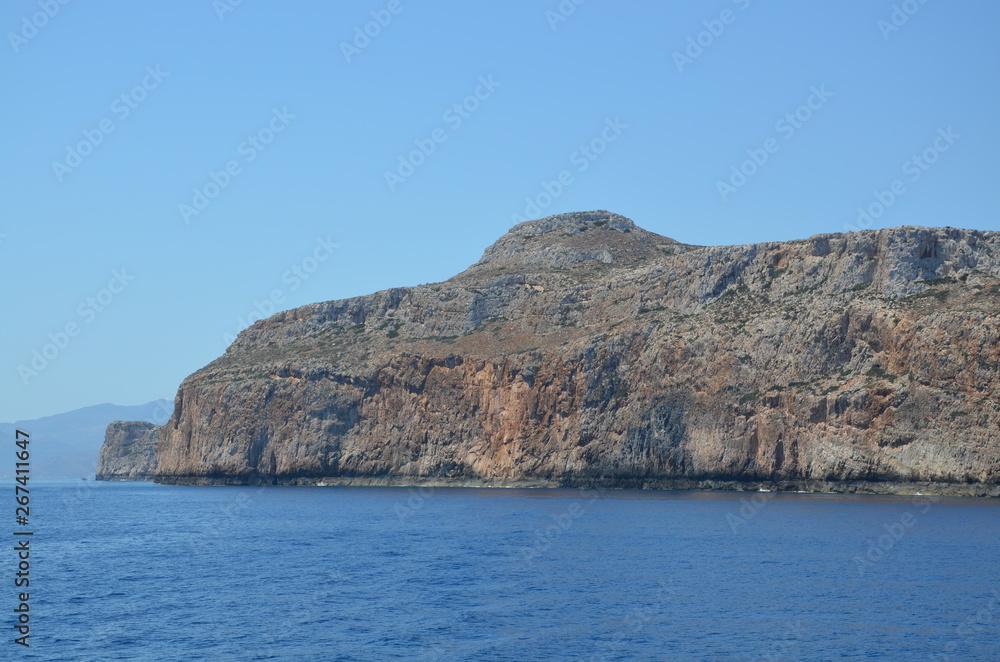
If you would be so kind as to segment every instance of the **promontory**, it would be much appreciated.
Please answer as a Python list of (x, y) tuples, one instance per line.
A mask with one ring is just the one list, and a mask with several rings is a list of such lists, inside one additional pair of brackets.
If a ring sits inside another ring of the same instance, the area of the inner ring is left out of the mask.
[(283, 311), (244, 330), (221, 357), (182, 381), (170, 421), (158, 429), (116, 423), (109, 432), (97, 474), (108, 477), (148, 477), (175, 484), (423, 485), (624, 488), (701, 488), (1000, 495), (1000, 232), (908, 226), (738, 246), (692, 246), (646, 231), (616, 213), (595, 211), (560, 215), (518, 224), (486, 250), (478, 262), (445, 282), (395, 289)]

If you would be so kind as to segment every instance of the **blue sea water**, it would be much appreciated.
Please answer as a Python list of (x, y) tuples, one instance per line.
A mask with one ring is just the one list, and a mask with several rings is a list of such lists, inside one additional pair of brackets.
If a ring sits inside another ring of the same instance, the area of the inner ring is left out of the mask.
[(37, 481), (32, 485), (31, 648), (14, 645), (15, 555), (10, 544), (1, 557), (5, 636), (0, 645), (0, 660), (509, 660), (660, 661), (925, 660), (1000, 661), (1000, 500), (740, 493), (376, 488), (184, 487), (151, 484)]

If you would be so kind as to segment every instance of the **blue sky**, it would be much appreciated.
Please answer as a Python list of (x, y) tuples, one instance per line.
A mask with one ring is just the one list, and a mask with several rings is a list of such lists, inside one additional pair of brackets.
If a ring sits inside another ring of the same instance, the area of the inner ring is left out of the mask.
[(507, 3), (353, 1), (276, 3), (198, 0), (153, 3), (14, 0), (0, 8), (5, 124), (0, 251), (5, 310), (0, 420), (27, 419), (103, 402), (134, 404), (173, 395), (181, 379), (219, 355), (248, 315), (447, 278), (468, 266), (518, 218), (602, 207), (625, 215), (651, 231), (693, 244), (727, 244), (789, 239), (859, 227), (859, 207), (873, 212), (861, 226), (930, 225), (1000, 229), (995, 202), (1000, 136), (1000, 6), (993, 2), (726, 0), (675, 2), (525, 0)]

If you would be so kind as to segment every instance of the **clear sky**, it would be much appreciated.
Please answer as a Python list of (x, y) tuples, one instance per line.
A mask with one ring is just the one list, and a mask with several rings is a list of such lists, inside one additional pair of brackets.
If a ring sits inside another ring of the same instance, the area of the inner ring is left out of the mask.
[(506, 2), (352, 0), (291, 2), (10, 0), (0, 10), (4, 123), (0, 249), (5, 313), (0, 420), (28, 419), (104, 402), (135, 404), (174, 394), (181, 379), (219, 355), (247, 315), (448, 278), (470, 264), (520, 217), (602, 208), (626, 215), (648, 230), (693, 244), (728, 244), (790, 239), (857, 228), (917, 224), (1000, 230), (996, 204), (1000, 134), (1000, 4), (990, 0), (704, 1), (519, 0)]

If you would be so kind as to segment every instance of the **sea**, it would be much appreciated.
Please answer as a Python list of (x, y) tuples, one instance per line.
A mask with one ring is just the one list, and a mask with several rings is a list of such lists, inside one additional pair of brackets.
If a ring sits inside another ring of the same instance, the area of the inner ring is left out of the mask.
[[(15, 525), (13, 482), (0, 483), (10, 495), (8, 535), (30, 529), (29, 589), (13, 586), (19, 562), (12, 543), (0, 555), (4, 632), (0, 655), (3, 660), (88, 660), (575, 661), (706, 661), (941, 660), (1000, 661), (1000, 500), (770, 493), (339, 487), (194, 487), (133, 483), (32, 481), (29, 526)], [(16, 643), (21, 591), (28, 590), (29, 647)]]

